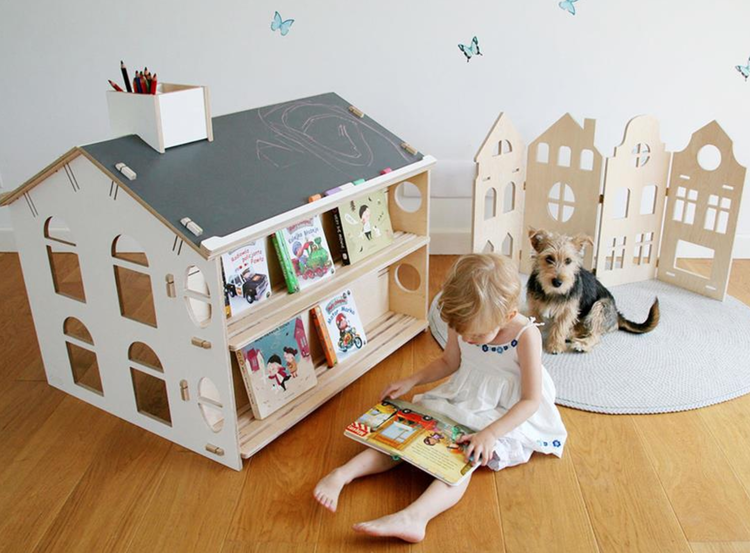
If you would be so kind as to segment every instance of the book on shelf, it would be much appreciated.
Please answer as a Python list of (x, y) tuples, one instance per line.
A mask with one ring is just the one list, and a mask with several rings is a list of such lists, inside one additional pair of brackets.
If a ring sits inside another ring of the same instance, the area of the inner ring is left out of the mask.
[(335, 270), (330, 250), (323, 230), (320, 215), (301, 220), (286, 228), (277, 231), (273, 236), (274, 245), (277, 252), (289, 293), (295, 293), (317, 282), (334, 274)]
[(367, 341), (362, 322), (351, 290), (347, 289), (317, 304), (312, 310), (311, 317), (314, 321), (320, 321), (315, 325), (320, 337), (329, 367), (341, 362), (351, 355), (365, 346)]
[(393, 231), (388, 208), (385, 189), (356, 199), (341, 205), (333, 211), (333, 215), (344, 264), (353, 264), (385, 248), (393, 242)]
[(269, 279), (268, 262), (265, 239), (260, 239), (221, 256), (224, 277), (225, 299), (228, 304), (228, 316), (235, 316), (250, 309), (255, 305), (270, 297), (272, 293)]
[(242, 348), (236, 352), (240, 369), (250, 402), (254, 417), (262, 420), (290, 401), (299, 396), (316, 385), (317, 381), (311, 357), (307, 333), (302, 317), (298, 316), (288, 322)]
[(384, 453), (408, 462), (451, 486), (459, 485), (479, 466), (465, 461), (464, 452), (467, 445), (455, 443), (462, 435), (474, 433), (473, 430), (459, 424), (445, 416), (431, 411), (421, 406), (397, 399), (386, 399), (373, 407), (345, 428), (345, 436)]

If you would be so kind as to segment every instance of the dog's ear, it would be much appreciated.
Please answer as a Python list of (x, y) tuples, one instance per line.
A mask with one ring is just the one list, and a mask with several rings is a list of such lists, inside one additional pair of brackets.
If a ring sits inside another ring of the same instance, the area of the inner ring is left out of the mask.
[(539, 253), (544, 249), (551, 235), (546, 231), (542, 229), (537, 230), (533, 228), (529, 228), (528, 234), (531, 244), (534, 250)]
[(592, 238), (590, 236), (583, 234), (578, 234), (573, 237), (571, 241), (577, 250), (582, 254), (587, 244), (593, 248), (594, 243)]

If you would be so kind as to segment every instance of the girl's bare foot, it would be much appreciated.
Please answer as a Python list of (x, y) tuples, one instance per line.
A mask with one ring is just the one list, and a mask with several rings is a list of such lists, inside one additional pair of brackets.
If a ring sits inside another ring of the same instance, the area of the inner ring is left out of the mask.
[(403, 511), (375, 520), (356, 524), (353, 527), (354, 531), (377, 537), (396, 537), (410, 543), (419, 543), (425, 538), (426, 522), (412, 518)]
[(342, 489), (348, 482), (346, 476), (341, 469), (336, 469), (319, 481), (314, 491), (314, 497), (320, 504), (332, 512), (336, 512), (338, 498)]

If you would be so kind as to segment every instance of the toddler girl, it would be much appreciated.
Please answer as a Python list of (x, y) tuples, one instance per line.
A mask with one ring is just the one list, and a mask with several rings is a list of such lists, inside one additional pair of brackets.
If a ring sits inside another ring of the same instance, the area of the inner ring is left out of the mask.
[[(450, 271), (438, 302), (441, 317), (449, 327), (447, 343), (443, 355), (412, 376), (389, 384), (381, 394), (381, 398), (397, 398), (409, 392), (414, 386), (431, 383), (450, 376), (449, 380), (424, 394), (414, 395), (413, 402), (446, 415), (459, 423), (478, 431), (459, 440), (467, 445), (464, 457), (496, 471), (527, 462), (535, 451), (561, 457), (567, 434), (555, 404), (555, 386), (541, 363), (542, 339), (534, 321), (519, 314), (518, 303), (521, 287), (515, 266), (505, 257), (494, 254), (472, 254), (461, 257)], [(356, 524), (353, 530), (375, 536), (394, 536), (409, 542), (422, 541), (428, 521), (459, 502), (466, 490), (470, 477), (459, 486), (452, 487), (436, 479), (416, 501), (401, 511), (372, 521)], [(356, 478), (385, 471), (399, 463), (389, 456), (368, 448), (321, 480), (314, 491), (315, 499), (334, 513), (341, 489)]]

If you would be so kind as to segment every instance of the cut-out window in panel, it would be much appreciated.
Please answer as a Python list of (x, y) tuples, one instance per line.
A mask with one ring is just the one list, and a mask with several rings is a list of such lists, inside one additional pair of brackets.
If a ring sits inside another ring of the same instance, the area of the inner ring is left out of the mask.
[(658, 191), (658, 187), (655, 185), (646, 185), (642, 191), (640, 213), (642, 215), (648, 215), (655, 214), (656, 210), (656, 204)]
[(57, 294), (82, 302), (86, 301), (79, 258), (75, 250), (76, 245), (70, 236), (67, 224), (61, 219), (57, 217), (49, 217), (44, 224), (44, 234), (47, 253), (54, 289)]
[(146, 273), (115, 265), (114, 272), (121, 314), (124, 317), (153, 327), (157, 327), (156, 315), (150, 275)]
[(67, 352), (74, 382), (77, 385), (100, 395), (104, 395), (100, 373), (96, 355), (93, 350), (86, 349), (70, 342), (66, 342)]
[(205, 422), (212, 431), (217, 433), (221, 431), (224, 425), (223, 404), (220, 393), (214, 383), (209, 379), (205, 377), (199, 381), (198, 388), (198, 404)]
[(649, 145), (644, 143), (639, 143), (635, 145), (632, 151), (634, 162), (635, 167), (638, 168), (642, 167), (646, 165), (650, 159), (650, 155), (651, 151)]
[(488, 240), (485, 244), (481, 252), (482, 253), (491, 253), (495, 251), (495, 248), (492, 242)]
[(516, 187), (515, 182), (511, 182), (506, 185), (504, 192), (503, 209), (503, 213), (507, 213), (511, 212), (515, 209)]
[(413, 213), (418, 211), (422, 205), (422, 193), (418, 186), (409, 181), (405, 181), (399, 184), (398, 184), (394, 195), (396, 202), (398, 208), (407, 213)]
[(679, 222), (692, 225), (694, 223), (698, 194), (697, 190), (691, 189), (687, 189), (683, 187), (678, 187), (677, 192), (677, 198), (675, 201), (675, 205), (673, 215), (673, 220)]
[(414, 292), (418, 290), (421, 284), (421, 278), (417, 269), (412, 265), (408, 263), (400, 263), (396, 268), (395, 275), (395, 279), (398, 285), (404, 290), (410, 292)]
[(494, 155), (496, 156), (500, 155), (504, 155), (512, 152), (512, 145), (509, 140), (503, 139), (496, 143), (495, 146)]
[(621, 186), (616, 193), (612, 211), (612, 219), (620, 219), (627, 218), (629, 213), (630, 195), (630, 189)]
[(553, 185), (550, 190), (548, 196), (548, 211), (551, 217), (558, 221), (567, 222), (573, 215), (575, 208), (575, 196), (571, 187), (567, 184), (558, 182)]
[(111, 253), (112, 257), (120, 259), (146, 267), (150, 266), (144, 250), (136, 240), (129, 236), (125, 235), (120, 235), (114, 239), (111, 247), (112, 249)]
[(636, 265), (650, 264), (652, 257), (654, 233), (650, 232), (648, 233), (640, 233), (636, 235), (635, 242), (633, 263)]
[(582, 149), (580, 156), (580, 169), (587, 171), (592, 171), (594, 167), (594, 152), (589, 149)]
[(47, 239), (74, 247), (77, 245), (70, 240), (70, 231), (66, 223), (62, 219), (53, 216), (47, 219), (44, 225), (44, 235)]
[(128, 351), (128, 357), (130, 361), (137, 363), (159, 372), (164, 372), (163, 366), (155, 352), (147, 345), (141, 342), (133, 342)]
[(171, 415), (166, 384), (164, 380), (142, 371), (131, 367), (131, 376), (135, 395), (137, 411), (167, 425), (171, 426)]
[(501, 254), (513, 259), (513, 239), (509, 232), (506, 236), (502, 244)]
[(570, 167), (571, 163), (571, 151), (569, 147), (565, 146), (561, 146), (558, 152), (558, 156), (557, 165), (563, 167)]
[(704, 229), (722, 234), (726, 234), (729, 220), (729, 212), (731, 205), (731, 199), (727, 198), (720, 198), (715, 195), (709, 195), (708, 205), (704, 222)]
[(549, 145), (546, 143), (537, 143), (536, 160), (539, 163), (549, 163)]
[(627, 238), (623, 236), (624, 237), (617, 237), (613, 238), (611, 244), (608, 248), (607, 255), (605, 259), (605, 265), (604, 269), (608, 271), (625, 268), (625, 262)]
[(710, 279), (712, 275), (715, 252), (714, 250), (705, 246), (683, 240), (678, 240), (676, 251), (674, 268), (684, 271), (705, 279)]
[(495, 188), (491, 187), (487, 191), (485, 195), (484, 210), (484, 221), (489, 220), (493, 218), (497, 215), (496, 209), (497, 203), (497, 194)]
[(718, 168), (721, 164), (722, 158), (720, 150), (714, 145), (710, 144), (705, 144), (698, 152), (697, 159), (700, 166), (706, 171), (712, 171)]
[(201, 270), (195, 266), (190, 266), (187, 270), (186, 274), (185, 293), (185, 299), (188, 311), (191, 318), (196, 325), (200, 327), (205, 327), (210, 323), (212, 315), (212, 307), (209, 287)]
[(93, 346), (94, 344), (93, 339), (86, 326), (81, 321), (74, 317), (68, 317), (64, 322), (63, 327), (63, 331), (65, 335), (75, 338)]

